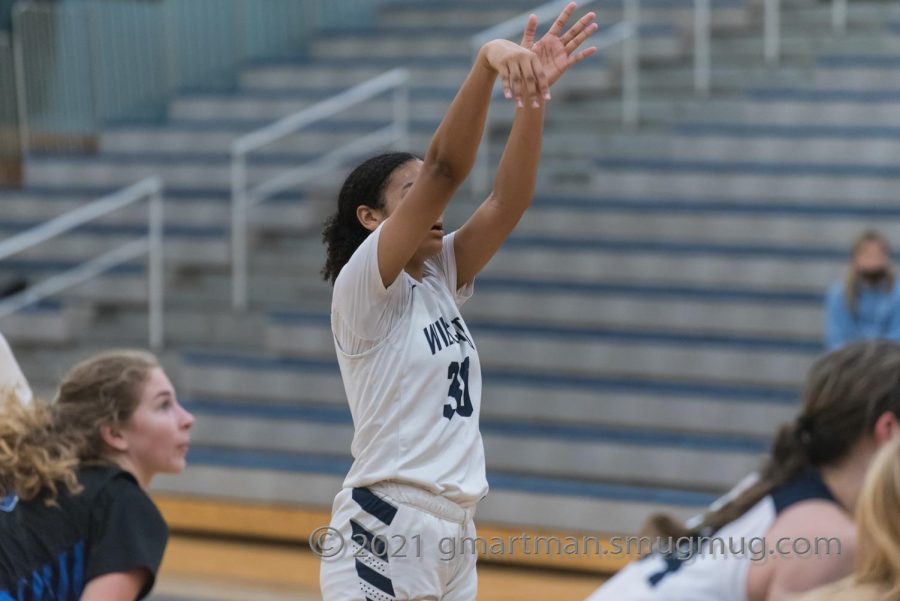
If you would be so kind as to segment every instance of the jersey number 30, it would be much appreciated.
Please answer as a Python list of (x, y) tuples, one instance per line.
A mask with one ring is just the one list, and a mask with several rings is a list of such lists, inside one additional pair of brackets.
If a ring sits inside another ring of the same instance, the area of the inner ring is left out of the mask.
[(443, 408), (443, 416), (448, 419), (452, 419), (455, 412), (463, 417), (468, 417), (472, 415), (473, 409), (469, 392), (469, 384), (468, 380), (469, 374), (470, 359), (467, 357), (461, 364), (457, 362), (452, 362), (449, 367), (448, 372), (448, 378), (451, 382), (448, 393), (448, 397), (454, 401), (446, 403)]

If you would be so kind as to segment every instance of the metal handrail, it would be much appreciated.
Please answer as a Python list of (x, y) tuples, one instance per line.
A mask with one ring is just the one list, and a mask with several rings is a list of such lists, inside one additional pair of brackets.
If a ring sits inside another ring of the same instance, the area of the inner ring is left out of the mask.
[[(639, 0), (623, 0), (624, 10), (624, 18), (595, 38), (591, 43), (601, 51), (623, 42), (624, 47), (622, 56), (623, 68), (622, 98), (623, 108), (622, 114), (623, 126), (630, 127), (636, 125), (639, 119), (639, 31), (640, 9)], [(472, 36), (470, 40), (470, 48), (475, 56), (484, 44), (493, 39), (508, 38), (521, 32), (524, 24), (531, 14), (536, 14), (539, 26), (555, 19), (570, 0), (554, 0), (543, 5), (534, 10), (525, 12)], [(491, 149), (490, 112), (485, 126), (482, 141), (472, 173), (472, 182), (473, 190), (479, 193), (487, 192), (489, 185), (489, 167)], [(594, 4), (598, 0), (582, 0), (578, 3), (580, 8)]]
[[(770, 65), (777, 65), (781, 59), (781, 28), (781, 0), (764, 0), (764, 42), (766, 62)], [(848, 25), (848, 0), (832, 0), (831, 17), (832, 30), (835, 35), (845, 35)]]
[(695, 0), (694, 5), (694, 88), (697, 95), (705, 96), (709, 94), (711, 89), (711, 0)]
[(152, 348), (159, 349), (163, 344), (163, 217), (162, 182), (159, 177), (149, 177), (123, 189), (0, 242), (0, 261), (44, 243), (83, 225), (146, 199), (149, 205), (148, 235), (120, 246), (61, 274), (55, 275), (0, 302), (0, 318), (5, 317), (44, 299), (91, 280), (111, 269), (144, 255), (148, 256), (148, 287), (149, 343)]
[[(14, 138), (15, 142), (14, 154), (20, 156), (24, 156), (21, 144), (21, 131), (22, 127), (21, 120), (19, 116), (20, 111), (18, 106), (19, 102), (16, 92), (16, 86), (15, 81), (11, 81), (10, 89), (0, 90), (10, 96), (6, 96), (14, 111), (13, 118), (16, 133)], [(16, 70), (15, 67), (15, 55), (13, 49), (12, 37), (10, 33), (5, 31), (0, 31), (0, 59), (5, 60), (8, 58), (9, 62), (7, 69), (10, 69), (13, 80), (15, 79)], [(4, 148), (0, 148), (0, 153), (4, 152)]]
[[(232, 228), (231, 244), (232, 270), (232, 302), (234, 310), (245, 310), (248, 305), (247, 271), (248, 255), (247, 231), (249, 209), (282, 192), (321, 175), (323, 170), (336, 169), (347, 159), (371, 152), (377, 148), (392, 144), (398, 147), (409, 146), (409, 88), (410, 74), (407, 69), (394, 69), (301, 111), (234, 140), (231, 146)], [(315, 123), (338, 114), (363, 102), (393, 89), (393, 118), (391, 124), (352, 142), (345, 144), (315, 160), (250, 187), (247, 178), (247, 157), (251, 152), (286, 138)]]

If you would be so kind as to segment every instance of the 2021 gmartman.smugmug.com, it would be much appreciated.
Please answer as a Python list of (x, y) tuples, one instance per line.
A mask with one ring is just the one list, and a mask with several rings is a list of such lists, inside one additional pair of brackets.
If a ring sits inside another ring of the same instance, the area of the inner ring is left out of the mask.
[(520, 535), (483, 537), (445, 537), (438, 540), (426, 540), (421, 536), (357, 534), (346, 537), (332, 527), (323, 527), (315, 530), (309, 537), (309, 544), (314, 553), (324, 560), (341, 557), (349, 552), (361, 558), (368, 554), (384, 558), (437, 557), (448, 561), (465, 554), (492, 555), (558, 556), (635, 557), (656, 553), (673, 556), (686, 562), (705, 557), (726, 559), (745, 558), (758, 562), (777, 557), (804, 557), (841, 555), (843, 542), (837, 538), (781, 538), (770, 541), (761, 537), (711, 537), (691, 538), (623, 536), (602, 537), (590, 536), (535, 536), (524, 533)]

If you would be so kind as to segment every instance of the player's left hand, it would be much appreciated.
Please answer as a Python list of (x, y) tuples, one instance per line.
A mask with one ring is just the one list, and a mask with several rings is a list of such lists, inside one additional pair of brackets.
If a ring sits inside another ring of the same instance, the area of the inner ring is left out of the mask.
[(592, 11), (588, 13), (580, 19), (566, 32), (562, 33), (569, 19), (578, 6), (574, 1), (566, 6), (545, 35), (535, 43), (535, 36), (537, 28), (537, 15), (530, 15), (524, 31), (521, 46), (535, 53), (543, 66), (543, 72), (551, 86), (571, 67), (597, 52), (596, 47), (590, 47), (580, 51), (577, 50), (586, 40), (598, 30), (599, 26), (593, 22), (596, 16)]

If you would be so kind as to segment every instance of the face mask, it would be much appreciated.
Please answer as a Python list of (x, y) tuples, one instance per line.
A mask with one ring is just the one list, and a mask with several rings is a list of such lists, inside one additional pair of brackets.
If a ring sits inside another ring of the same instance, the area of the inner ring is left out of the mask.
[(887, 268), (880, 268), (876, 269), (858, 272), (860, 278), (865, 282), (871, 285), (876, 285), (882, 283), (888, 276), (888, 272)]

